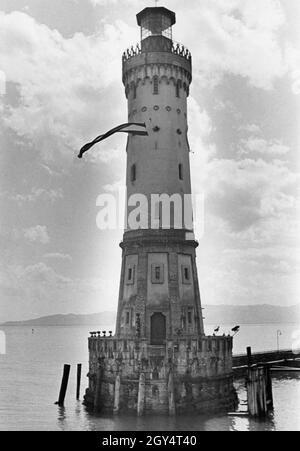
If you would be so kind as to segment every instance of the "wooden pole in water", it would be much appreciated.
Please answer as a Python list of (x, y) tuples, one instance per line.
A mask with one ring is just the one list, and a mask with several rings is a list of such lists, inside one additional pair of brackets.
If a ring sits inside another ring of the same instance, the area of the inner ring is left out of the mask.
[(272, 382), (271, 371), (269, 366), (267, 364), (265, 368), (266, 376), (266, 389), (267, 403), (267, 407), (268, 411), (273, 410), (274, 406), (273, 397)]
[(247, 355), (248, 363), (248, 367), (251, 367), (252, 365), (252, 351), (251, 347), (247, 347)]
[(271, 410), (273, 406), (272, 385), (269, 368), (264, 366), (253, 366), (248, 369), (247, 387), (248, 403), (248, 409), (251, 416), (264, 417)]
[(80, 398), (80, 394), (81, 378), (82, 368), (82, 364), (78, 364), (77, 367), (77, 382), (76, 395), (76, 399), (79, 400)]
[(266, 415), (267, 413), (267, 406), (266, 387), (265, 368), (263, 367), (258, 367), (257, 370), (257, 382), (258, 396), (257, 400), (258, 408), (258, 416), (262, 417)]
[(62, 380), (60, 392), (59, 397), (59, 399), (57, 403), (60, 407), (63, 407), (68, 384), (70, 371), (71, 366), (69, 365), (64, 365), (63, 377)]

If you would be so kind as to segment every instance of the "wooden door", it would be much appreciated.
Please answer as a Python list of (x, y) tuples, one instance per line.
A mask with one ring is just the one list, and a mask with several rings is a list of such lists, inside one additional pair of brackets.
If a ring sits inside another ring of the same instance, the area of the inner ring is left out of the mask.
[(161, 313), (154, 313), (151, 318), (151, 344), (154, 345), (161, 345), (165, 344), (166, 336), (166, 317)]

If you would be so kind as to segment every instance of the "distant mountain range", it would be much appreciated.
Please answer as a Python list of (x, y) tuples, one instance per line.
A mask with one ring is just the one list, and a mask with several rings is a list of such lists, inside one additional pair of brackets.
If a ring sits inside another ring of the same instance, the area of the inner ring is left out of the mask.
[[(204, 306), (203, 314), (205, 318), (205, 323), (217, 325), (226, 324), (256, 324), (279, 323), (295, 323), (300, 325), (300, 305), (284, 307), (266, 305), (240, 306), (236, 305), (208, 305)], [(113, 312), (104, 312), (100, 313), (79, 315), (72, 314), (47, 316), (35, 319), (24, 321), (7, 322), (0, 325), (2, 326), (87, 326), (97, 326), (97, 328), (108, 327), (113, 327), (116, 319), (116, 314)]]
[(60, 314), (49, 316), (42, 317), (30, 320), (22, 321), (17, 321), (2, 323), (1, 326), (86, 326), (97, 326), (101, 327), (110, 325), (114, 324), (116, 316), (114, 312), (101, 312), (103, 313), (87, 314), (68, 314), (64, 315)]

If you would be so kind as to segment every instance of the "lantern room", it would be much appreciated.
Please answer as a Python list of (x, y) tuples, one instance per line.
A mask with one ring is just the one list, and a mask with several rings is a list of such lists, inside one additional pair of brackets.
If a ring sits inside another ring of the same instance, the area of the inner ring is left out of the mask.
[(176, 22), (176, 17), (175, 13), (163, 7), (147, 7), (137, 15), (137, 20), (138, 24), (141, 28), (141, 40), (142, 52), (170, 51), (172, 47), (172, 27)]

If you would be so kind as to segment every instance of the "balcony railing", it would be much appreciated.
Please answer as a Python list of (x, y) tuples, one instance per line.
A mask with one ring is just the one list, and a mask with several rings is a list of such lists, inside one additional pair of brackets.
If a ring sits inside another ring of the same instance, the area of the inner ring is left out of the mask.
[[(179, 43), (172, 41), (172, 44), (169, 51), (174, 54), (180, 56), (184, 58), (188, 61), (191, 61), (192, 56), (191, 55), (190, 51), (183, 45)], [(136, 46), (132, 46), (125, 51), (122, 58), (123, 62), (129, 61), (132, 58), (141, 54), (142, 52), (141, 46), (140, 44), (136, 44)]]

